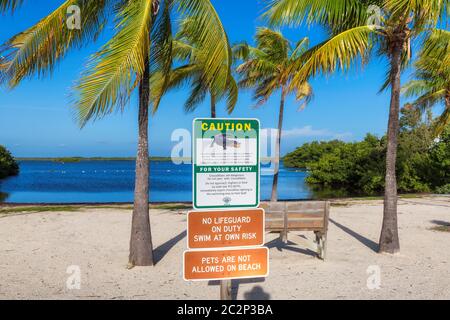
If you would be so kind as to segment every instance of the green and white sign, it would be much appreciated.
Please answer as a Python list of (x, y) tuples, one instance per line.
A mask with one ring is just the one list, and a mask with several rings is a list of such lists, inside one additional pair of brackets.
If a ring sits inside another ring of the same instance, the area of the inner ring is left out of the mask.
[(193, 204), (195, 209), (217, 209), (258, 207), (260, 196), (260, 122), (255, 119), (195, 119), (193, 123)]

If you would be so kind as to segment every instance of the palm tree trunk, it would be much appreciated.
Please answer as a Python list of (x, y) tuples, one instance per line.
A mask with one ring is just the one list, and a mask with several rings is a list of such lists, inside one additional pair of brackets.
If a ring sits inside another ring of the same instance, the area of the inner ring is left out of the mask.
[(272, 189), (271, 201), (274, 202), (278, 201), (278, 181), (279, 175), (280, 159), (280, 155), (281, 141), (283, 124), (284, 110), (286, 94), (286, 91), (283, 85), (279, 112), (278, 131), (275, 149), (274, 170), (274, 175)]
[(446, 110), (450, 110), (450, 90), (447, 90), (445, 100), (445, 106)]
[(387, 141), (386, 168), (385, 187), (384, 210), (382, 229), (379, 244), (379, 252), (393, 254), (399, 252), (400, 248), (398, 232), (397, 201), (397, 190), (396, 167), (398, 142), (399, 124), (400, 99), (401, 81), (401, 64), (402, 52), (405, 39), (400, 37), (392, 43), (392, 49), (390, 59), (390, 63), (391, 69), (390, 73), (391, 81), (391, 97)]
[(211, 98), (211, 118), (216, 118), (216, 99), (213, 93), (210, 94)]
[(149, 149), (148, 145), (149, 101), (150, 92), (149, 83), (150, 76), (149, 63), (147, 59), (145, 70), (139, 88), (139, 114), (138, 118), (139, 124), (139, 132), (138, 147), (136, 163), (135, 192), (134, 193), (134, 207), (132, 219), (132, 225), (130, 245), (129, 266), (150, 266), (154, 265), (153, 252), (149, 213)]

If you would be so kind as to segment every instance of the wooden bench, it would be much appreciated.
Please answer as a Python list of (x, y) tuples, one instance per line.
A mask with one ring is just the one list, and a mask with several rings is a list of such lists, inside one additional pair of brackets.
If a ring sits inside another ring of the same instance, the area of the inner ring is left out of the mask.
[(307, 202), (267, 202), (260, 205), (261, 208), (265, 209), (266, 215), (266, 231), (276, 232), (280, 232), (280, 239), (286, 244), (288, 240), (288, 232), (293, 231), (311, 231), (315, 233), (317, 246), (317, 254), (320, 259), (325, 260), (327, 245), (327, 237), (330, 202), (309, 201)]

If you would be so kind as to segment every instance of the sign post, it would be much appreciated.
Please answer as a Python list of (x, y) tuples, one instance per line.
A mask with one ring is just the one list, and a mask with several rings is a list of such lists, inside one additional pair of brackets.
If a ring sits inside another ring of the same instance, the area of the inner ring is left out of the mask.
[(260, 198), (260, 122), (255, 119), (194, 119), (193, 127), (193, 206), (196, 211), (188, 212), (188, 249), (183, 256), (183, 276), (186, 281), (198, 281), (221, 280), (221, 300), (231, 300), (231, 279), (267, 277), (269, 272), (268, 249), (264, 247), (265, 214), (263, 209), (258, 209)]

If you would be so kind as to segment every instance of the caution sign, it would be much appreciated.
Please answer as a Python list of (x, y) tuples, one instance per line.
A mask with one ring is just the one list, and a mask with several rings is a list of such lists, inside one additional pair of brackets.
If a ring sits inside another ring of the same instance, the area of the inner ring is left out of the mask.
[(260, 149), (259, 145), (260, 127), (259, 121), (255, 119), (196, 119), (193, 123), (193, 204), (195, 209), (256, 208), (259, 204), (259, 165)]
[(267, 277), (269, 272), (268, 263), (268, 248), (255, 248), (253, 249), (219, 250), (215, 251), (186, 251), (184, 254), (184, 270), (183, 274), (186, 281), (219, 280), (264, 277)]
[(218, 211), (188, 212), (188, 249), (195, 249), (222, 248), (237, 247), (261, 246), (264, 244), (265, 214), (263, 209), (252, 209), (248, 210), (240, 209), (242, 210)]

